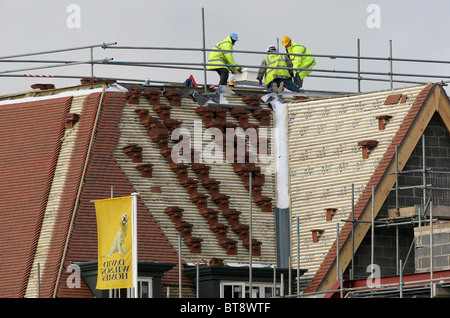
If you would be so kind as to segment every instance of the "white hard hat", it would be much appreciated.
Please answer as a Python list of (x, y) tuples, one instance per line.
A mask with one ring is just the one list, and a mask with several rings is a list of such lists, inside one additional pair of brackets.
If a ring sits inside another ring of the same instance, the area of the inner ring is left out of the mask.
[(267, 52), (275, 52), (276, 51), (276, 47), (274, 45), (270, 45), (267, 49)]

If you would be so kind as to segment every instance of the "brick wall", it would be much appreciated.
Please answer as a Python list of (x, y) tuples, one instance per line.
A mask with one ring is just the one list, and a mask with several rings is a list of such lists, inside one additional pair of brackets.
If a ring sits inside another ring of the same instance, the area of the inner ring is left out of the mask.
[[(444, 222), (446, 223), (434, 224), (433, 227), (433, 270), (445, 270), (450, 268), (450, 222)], [(430, 226), (416, 227), (414, 233), (416, 239), (415, 244), (415, 260), (416, 272), (425, 272), (430, 271), (430, 259), (431, 255), (430, 242)]]
[[(438, 115), (435, 115), (430, 122), (425, 132), (425, 153), (426, 167), (442, 171), (450, 171), (450, 166), (449, 162), (450, 154), (450, 138)], [(397, 274), (396, 267), (396, 228), (393, 226), (386, 228), (375, 228), (375, 235), (374, 263), (380, 266), (382, 276)], [(370, 263), (371, 243), (371, 233), (370, 229), (361, 245), (355, 253), (354, 278), (363, 278), (369, 275), (365, 270)], [(413, 225), (403, 225), (398, 227), (398, 232), (399, 260), (400, 258), (404, 263), (414, 237), (414, 229)], [(399, 208), (423, 204), (423, 191), (422, 188), (399, 190), (398, 204)], [(422, 141), (420, 140), (417, 145), (407, 163), (403, 171), (408, 171), (422, 168)], [(399, 178), (399, 186), (414, 186), (423, 184), (422, 173), (412, 173), (407, 175), (401, 175)], [(442, 205), (450, 205), (448, 191), (427, 190), (426, 197), (432, 196), (434, 204), (438, 203)], [(377, 218), (388, 218), (388, 210), (396, 207), (396, 198), (395, 191), (391, 191), (386, 200)], [(407, 261), (404, 273), (411, 273), (415, 272), (414, 252), (413, 248)], [(437, 182), (428, 177), (426, 183)], [(448, 184), (448, 180), (445, 180), (442, 185)], [(445, 176), (446, 179), (450, 178), (450, 176)], [(436, 202), (435, 198), (440, 201)]]

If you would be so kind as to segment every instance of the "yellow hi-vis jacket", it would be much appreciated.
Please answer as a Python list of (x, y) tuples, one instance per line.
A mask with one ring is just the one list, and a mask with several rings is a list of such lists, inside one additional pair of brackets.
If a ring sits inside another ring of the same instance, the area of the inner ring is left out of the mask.
[(226, 68), (231, 71), (237, 71), (238, 67), (227, 66), (223, 66), (222, 64), (231, 65), (237, 65), (233, 57), (232, 52), (223, 52), (226, 51), (233, 51), (232, 39), (229, 35), (227, 38), (220, 42), (216, 44), (216, 45), (213, 49), (209, 55), (208, 64), (218, 64), (216, 65), (207, 65), (207, 69), (213, 70), (219, 68)]
[[(269, 54), (265, 59), (265, 64), (268, 68), (267, 68), (265, 74), (265, 79), (264, 83), (266, 87), (276, 78), (291, 78), (290, 71), (286, 67), (291, 67), (287, 60), (289, 58), (285, 55)], [(275, 67), (271, 68), (268, 67)]]
[[(314, 56), (291, 56), (290, 57), (294, 68), (305, 69), (311, 69), (316, 63)], [(297, 43), (291, 42), (291, 46), (287, 47), (286, 50), (287, 53), (302, 54), (312, 54), (306, 47), (302, 45)], [(304, 79), (311, 71), (306, 70), (300, 71), (295, 70), (294, 73), (299, 74), (300, 78)]]

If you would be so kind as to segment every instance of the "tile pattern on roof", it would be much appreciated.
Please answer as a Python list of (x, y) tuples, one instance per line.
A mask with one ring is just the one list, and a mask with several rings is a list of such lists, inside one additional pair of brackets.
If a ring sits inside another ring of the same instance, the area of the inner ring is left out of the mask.
[[(122, 111), (125, 105), (126, 97), (123, 93), (115, 92), (106, 92), (102, 105), (101, 115), (98, 121), (95, 140), (92, 146), (91, 155), (80, 199), (68, 248), (58, 292), (58, 297), (74, 296), (74, 290), (68, 288), (65, 282), (69, 274), (66, 269), (70, 262), (91, 261), (97, 259), (97, 238), (95, 208), (92, 200), (107, 198), (111, 196), (111, 186), (113, 186), (115, 197), (128, 196), (136, 190), (114, 157), (114, 153), (121, 134), (119, 127)], [(144, 203), (141, 196), (138, 200), (138, 257), (139, 261), (174, 263), (178, 263), (178, 257), (176, 251), (170, 244), (152, 214)], [(163, 283), (174, 285), (178, 284), (178, 266), (176, 266), (163, 277)], [(78, 289), (79, 297), (90, 297), (85, 294), (87, 290)], [(188, 285), (192, 282), (183, 276), (183, 283)]]
[(7, 105), (0, 106), (0, 152), (1, 170), (0, 191), (1, 195), (0, 206), (0, 273), (2, 284), (0, 297), (23, 297), (30, 272), (51, 185), (64, 131), (64, 118), (70, 106), (71, 97), (53, 99), (48, 101), (40, 101)]
[[(355, 205), (354, 209), (355, 219), (361, 218), (364, 211), (367, 208), (372, 196), (372, 185), (376, 187), (381, 183), (389, 167), (395, 159), (395, 148), (399, 146), (399, 169), (406, 163), (407, 158), (401, 159), (402, 152), (401, 145), (411, 143), (417, 144), (421, 135), (425, 129), (424, 123), (428, 122), (436, 109), (441, 114), (448, 113), (448, 109), (440, 108), (440, 106), (444, 107), (448, 107), (448, 97), (440, 86), (435, 84), (430, 84), (425, 87), (417, 94), (411, 107), (392, 140), (383, 156)], [(324, 281), (333, 262), (336, 258), (336, 241), (335, 241), (313, 280), (309, 285), (306, 291), (315, 291)], [(339, 243), (341, 249), (350, 236), (352, 228), (351, 223), (346, 223), (342, 228)], [(439, 100), (435, 99), (432, 103), (426, 103), (432, 95), (444, 97), (445, 101), (441, 106)], [(427, 105), (428, 111), (423, 111), (424, 115), (425, 121), (418, 119), (424, 105)], [(395, 180), (390, 174), (390, 183), (389, 190), (393, 187)], [(413, 133), (413, 123), (418, 126)], [(386, 198), (387, 193), (382, 193), (383, 198)], [(405, 101), (403, 95), (399, 102)], [(393, 95), (389, 95), (387, 99), (388, 100)], [(391, 173), (395, 170), (391, 167)], [(413, 149), (409, 148), (410, 152)], [(367, 224), (362, 224), (362, 227)]]
[[(288, 105), (288, 124), (290, 163), (290, 185), (292, 217), (300, 221), (300, 262), (302, 268), (307, 268), (306, 280), (312, 279), (324, 260), (336, 238), (337, 227), (336, 222), (351, 217), (352, 207), (352, 187), (354, 192), (355, 203), (362, 193), (391, 143), (395, 135), (416, 98), (424, 86), (396, 90), (398, 100), (393, 100), (391, 92), (382, 92), (357, 96)], [(389, 115), (380, 130), (378, 116)], [(313, 242), (313, 230), (321, 230), (317, 242)], [(327, 212), (330, 208), (335, 210), (331, 221), (327, 221)], [(292, 250), (293, 257), (296, 259), (297, 244), (295, 240)], [(368, 147), (364, 155), (362, 146), (371, 143), (377, 147)], [(294, 226), (291, 231), (296, 232)]]
[[(254, 170), (253, 189), (253, 252), (255, 263), (276, 264), (274, 221), (272, 210), (272, 199), (274, 195), (274, 176), (262, 174), (258, 165), (227, 164), (193, 161), (182, 163), (175, 163), (170, 154), (179, 141), (171, 138), (173, 129), (180, 127), (191, 133), (192, 138), (197, 128), (202, 135), (206, 128), (213, 127), (217, 128), (223, 133), (225, 128), (243, 127), (254, 127), (271, 124), (267, 117), (271, 115), (266, 106), (254, 114), (246, 112), (237, 113), (221, 107), (207, 106), (200, 106), (190, 98), (181, 98), (175, 90), (160, 91), (148, 89), (140, 92), (131, 92), (120, 125), (122, 132), (115, 154), (122, 167), (165, 232), (173, 246), (179, 246), (179, 230), (183, 229), (182, 256), (188, 262), (197, 262), (215, 257), (222, 258), (229, 262), (247, 262), (249, 213), (248, 172)], [(201, 156), (194, 140), (189, 150), (191, 159)], [(151, 171), (151, 178), (145, 178), (138, 169), (144, 163)], [(128, 146), (134, 147), (140, 154), (124, 153)], [(200, 143), (200, 147), (204, 147), (212, 141), (203, 138)], [(241, 97), (232, 103), (247, 106)]]
[[(46, 262), (50, 250), (50, 245), (54, 227), (60, 207), (62, 196), (68, 175), (68, 171), (72, 163), (72, 154), (78, 153), (79, 149), (74, 150), (76, 140), (78, 135), (79, 125), (74, 125), (79, 119), (79, 115), (83, 109), (83, 105), (88, 93), (85, 95), (73, 96), (68, 114), (65, 118), (66, 125), (60, 153), (58, 158), (53, 180), (50, 188), (49, 198), (43, 218), (43, 221), (33, 265), (28, 282), (27, 289), (25, 297), (37, 297), (38, 293), (38, 263), (42, 272), (47, 267)], [(78, 120), (70, 120), (75, 118)], [(42, 295), (46, 294), (43, 291)]]
[[(64, 261), (61, 268), (61, 260), (63, 259), (66, 246), (66, 242), (68, 233), (71, 229), (71, 224), (74, 213), (78, 213), (77, 208), (79, 188), (82, 181), (89, 154), (95, 126), (98, 110), (100, 106), (102, 93), (93, 93), (86, 97), (83, 103), (79, 121), (76, 125), (78, 126), (78, 131), (74, 146), (72, 150), (72, 155), (66, 178), (66, 182), (60, 198), (61, 201), (58, 208), (58, 212), (54, 227), (50, 244), (51, 248), (46, 260), (46, 270), (41, 277), (43, 281), (54, 283), (47, 283), (41, 289), (41, 295), (47, 297), (52, 297), (55, 293), (55, 286), (59, 277), (61, 269), (68, 274), (66, 269), (70, 262), (78, 259), (75, 258)], [(88, 297), (89, 291), (85, 288), (73, 289), (73, 295), (77, 297)], [(86, 250), (78, 256), (88, 253), (97, 240), (91, 237), (90, 238), (93, 244), (85, 244)], [(66, 280), (62, 280), (59, 286), (67, 286)], [(85, 234), (87, 239), (90, 235)], [(75, 226), (74, 230), (78, 229)], [(56, 292), (60, 291), (57, 288)]]
[[(41, 263), (41, 297), (93, 297), (82, 280), (82, 288), (70, 289), (66, 283), (70, 273), (66, 270), (72, 262), (92, 261), (97, 258), (95, 209), (91, 200), (109, 197), (112, 185), (116, 196), (127, 195), (139, 189), (142, 195), (139, 201), (139, 260), (178, 263), (177, 249), (177, 231), (166, 212), (171, 209), (176, 213), (178, 205), (200, 240), (188, 244), (200, 243), (198, 251), (183, 248), (183, 256), (188, 261), (202, 261), (215, 256), (234, 262), (247, 262), (248, 248), (248, 171), (254, 171), (253, 188), (253, 236), (254, 263), (276, 264), (274, 220), (271, 208), (274, 195), (274, 176), (261, 174), (258, 166), (216, 164), (212, 165), (189, 164), (189, 176), (197, 180), (197, 201), (191, 200), (191, 186), (185, 187), (179, 181), (157, 145), (153, 142), (135, 110), (145, 104), (152, 116), (170, 130), (179, 125), (192, 129), (196, 120), (205, 128), (201, 115), (197, 111), (199, 105), (189, 99), (166, 95), (160, 97), (171, 109), (161, 105), (153, 110), (146, 97), (138, 96), (146, 102), (136, 105), (132, 95), (124, 110), (126, 96), (122, 93), (107, 92), (102, 103), (101, 92), (87, 96), (85, 92), (78, 92), (72, 96), (59, 98), (57, 94), (26, 98), (27, 104), (16, 100), (10, 105), (3, 103), (0, 107), (2, 111), (12, 111), (0, 118), (4, 133), (15, 137), (14, 142), (22, 146), (21, 153), (29, 157), (31, 151), (38, 164), (32, 166), (33, 172), (28, 172), (28, 165), (21, 161), (22, 170), (5, 166), (6, 176), (15, 171), (20, 172), (19, 181), (12, 186), (3, 184), (3, 188), (15, 191), (15, 187), (34, 186), (33, 198), (28, 197), (27, 204), (36, 204), (21, 213), (1, 213), (7, 220), (1, 225), (14, 227), (13, 238), (3, 234), (0, 240), (0, 247), (13, 240), (18, 243), (18, 250), (11, 259), (15, 269), (7, 275), (3, 285), (9, 287), (7, 297), (35, 297), (37, 289), (37, 263)], [(265, 106), (254, 113), (234, 112), (226, 116), (232, 127), (269, 126), (271, 112)], [(121, 149), (133, 140), (142, 143), (141, 155), (143, 159), (151, 158), (152, 163), (135, 164)], [(163, 279), (165, 285), (178, 285), (178, 269), (176, 265)], [(3, 162), (20, 163), (16, 160), (9, 160), (11, 154), (8, 147), (2, 147)], [(17, 190), (10, 201), (2, 200), (5, 205), (25, 199)], [(34, 129), (14, 133), (13, 129), (21, 129), (25, 125)], [(17, 116), (17, 111), (26, 110), (26, 120)], [(255, 101), (241, 99), (235, 103), (244, 105)], [(183, 284), (190, 285), (191, 281), (183, 274)], [(70, 239), (66, 247), (67, 232), (71, 230)], [(101, 112), (98, 123), (96, 117), (100, 106)], [(236, 242), (235, 252), (228, 247)], [(200, 203), (206, 203), (201, 210), (197, 209)], [(45, 125), (41, 125), (41, 117), (45, 116)], [(173, 116), (164, 120), (164, 113)], [(208, 198), (204, 201), (201, 194), (205, 194)], [(4, 206), (5, 210), (10, 211), (9, 206)], [(25, 183), (20, 177), (28, 178)], [(219, 110), (223, 115), (228, 111)], [(11, 193), (5, 190), (2, 195)], [(171, 146), (176, 144), (168, 140)], [(10, 140), (5, 137), (2, 142)], [(95, 139), (91, 139), (95, 131)]]

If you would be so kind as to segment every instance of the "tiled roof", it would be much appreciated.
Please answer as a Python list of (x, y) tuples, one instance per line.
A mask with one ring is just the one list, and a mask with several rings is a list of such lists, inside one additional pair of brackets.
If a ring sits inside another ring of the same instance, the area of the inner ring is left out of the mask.
[[(183, 230), (182, 258), (186, 262), (207, 262), (212, 257), (224, 259), (228, 263), (248, 263), (248, 243), (249, 205), (248, 172), (253, 170), (253, 263), (276, 264), (274, 221), (272, 210), (274, 194), (274, 175), (261, 173), (260, 167), (250, 164), (203, 164), (173, 165), (167, 151), (178, 143), (170, 139), (170, 134), (155, 134), (155, 127), (169, 133), (176, 124), (191, 131), (197, 123), (202, 131), (208, 127), (254, 127), (271, 125), (271, 111), (264, 105), (257, 110), (237, 112), (225, 107), (209, 107), (215, 113), (211, 118), (202, 106), (192, 99), (177, 93), (173, 96), (167, 91), (158, 91), (151, 96), (141, 90), (132, 90), (127, 94), (109, 88), (105, 83), (64, 89), (26, 93), (0, 102), (0, 124), (2, 171), (0, 210), (0, 232), (2, 297), (37, 297), (37, 269), (39, 264), (41, 272), (40, 297), (93, 297), (82, 280), (82, 288), (69, 288), (67, 281), (71, 273), (66, 270), (71, 263), (97, 260), (96, 220), (93, 200), (110, 197), (112, 186), (116, 197), (138, 192), (138, 261), (178, 263), (178, 239), (181, 229), (191, 229), (190, 233)], [(178, 267), (176, 266), (163, 277), (163, 285), (178, 285)], [(228, 96), (230, 103), (245, 107), (256, 102), (250, 97)], [(140, 160), (123, 149), (131, 145), (134, 150), (140, 150)], [(181, 212), (183, 221), (180, 225), (170, 212)], [(193, 284), (187, 277), (183, 276), (184, 286)], [(203, 140), (203, 147), (211, 141)], [(157, 126), (148, 127), (150, 121)], [(179, 178), (182, 174), (190, 178)], [(157, 105), (152, 101), (159, 98)]]
[[(92, 200), (110, 197), (112, 185), (115, 197), (127, 196), (136, 191), (113, 155), (121, 132), (118, 126), (126, 100), (125, 94), (118, 92), (106, 92), (101, 105), (101, 113), (96, 126), (96, 136), (91, 149), (91, 156), (87, 169), (76, 215), (73, 221), (73, 229), (70, 240), (65, 261), (58, 297), (75, 297), (74, 292), (86, 293), (86, 289), (76, 290), (70, 289), (64, 283), (70, 274), (65, 269), (72, 262), (91, 261), (97, 259), (96, 221), (95, 210)], [(168, 242), (148, 208), (140, 199), (138, 205), (138, 257), (140, 261), (178, 263), (178, 257), (174, 249)], [(79, 138), (79, 150), (73, 153), (79, 153), (80, 159), (84, 158), (89, 148), (90, 136), (97, 112), (98, 103), (93, 103), (90, 107), (87, 99), (86, 114), (81, 114), (80, 118), (86, 117), (86, 130)], [(74, 167), (73, 181), (81, 177), (84, 165), (82, 161), (78, 167)], [(61, 227), (68, 229), (71, 215), (67, 215), (65, 218), (61, 217)], [(164, 279), (177, 283), (177, 269)], [(99, 99), (99, 96), (92, 96), (91, 100)], [(73, 195), (68, 194), (71, 198), (75, 199)], [(57, 240), (60, 245), (62, 240)], [(60, 247), (59, 252), (63, 251)]]
[[(76, 124), (77, 132), (73, 147), (70, 152), (71, 156), (70, 160), (70, 164), (66, 172), (66, 182), (61, 193), (57, 216), (54, 222), (49, 250), (46, 261), (46, 269), (42, 276), (42, 280), (48, 282), (54, 282), (50, 284), (44, 284), (41, 288), (41, 293), (42, 297), (52, 297), (60, 269), (60, 264), (66, 245), (66, 241), (72, 217), (77, 203), (80, 184), (83, 177), (84, 168), (89, 153), (90, 143), (95, 125), (96, 114), (100, 104), (101, 92), (89, 94), (84, 100), (81, 111), (79, 115), (80, 119)], [(96, 241), (94, 237), (89, 237), (89, 243), (85, 242), (84, 250), (79, 254), (76, 259), (81, 258), (83, 254), (89, 252), (86, 250), (95, 248)], [(77, 210), (77, 216), (82, 212)], [(74, 231), (78, 228), (75, 226)], [(72, 241), (70, 245), (72, 249)]]
[(24, 295), (34, 256), (53, 178), (62, 138), (64, 134), (64, 119), (69, 109), (72, 97), (52, 99), (6, 105), (0, 104), (0, 169), (2, 177), (0, 183), (0, 274), (2, 285), (0, 292), (0, 297), (23, 297)]
[[(435, 90), (442, 90), (436, 85), (429, 85), (350, 97), (332, 99), (325, 101), (310, 102), (289, 105), (288, 115), (289, 121), (290, 182), (292, 218), (299, 218), (300, 228), (300, 263), (302, 268), (307, 268), (311, 282), (306, 291), (316, 291), (328, 275), (336, 256), (336, 221), (351, 218), (352, 204), (352, 183), (354, 187), (354, 210), (355, 220), (360, 217), (371, 199), (372, 185), (379, 186), (392, 162), (396, 145), (400, 147), (412, 137), (407, 135), (424, 103)], [(351, 223), (347, 222), (340, 228), (340, 249), (351, 233)], [(313, 230), (319, 230), (318, 242), (313, 242)], [(327, 218), (326, 209), (332, 209), (331, 218)], [(369, 145), (366, 153), (362, 149), (364, 145)], [(296, 255), (296, 245), (292, 252)]]
[[(272, 210), (274, 194), (274, 175), (269, 174), (263, 175), (258, 167), (226, 163), (209, 163), (193, 161), (183, 164), (175, 164), (170, 156), (172, 148), (179, 142), (171, 139), (172, 130), (179, 126), (191, 134), (192, 141), (190, 150), (193, 157), (212, 141), (203, 136), (199, 149), (194, 140), (196, 133), (203, 134), (208, 127), (216, 127), (223, 133), (225, 128), (244, 127), (244, 129), (253, 125), (271, 127), (271, 112), (267, 112), (269, 120), (263, 119), (258, 114), (247, 111), (240, 116), (230, 108), (218, 106), (202, 106), (189, 97), (181, 96), (174, 90), (169, 89), (164, 92), (154, 89), (136, 91), (135, 96), (131, 95), (124, 110), (120, 127), (122, 131), (115, 154), (121, 166), (162, 228), (173, 246), (178, 246), (180, 230), (184, 229), (183, 235), (182, 254), (184, 260), (192, 263), (208, 261), (212, 257), (222, 258), (229, 263), (248, 263), (249, 194), (248, 189), (248, 169), (253, 169), (256, 175), (253, 185), (253, 202), (252, 206), (253, 220), (254, 253), (253, 262), (263, 264), (276, 264), (276, 255), (273, 214)], [(230, 105), (245, 107), (250, 101), (243, 96), (227, 96)], [(151, 177), (143, 178), (141, 172), (136, 168), (140, 165), (150, 165)], [(128, 145), (142, 154), (137, 158), (125, 149)], [(261, 105), (262, 109), (268, 110), (267, 105)], [(171, 97), (178, 94), (175, 100)]]

